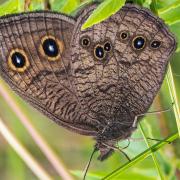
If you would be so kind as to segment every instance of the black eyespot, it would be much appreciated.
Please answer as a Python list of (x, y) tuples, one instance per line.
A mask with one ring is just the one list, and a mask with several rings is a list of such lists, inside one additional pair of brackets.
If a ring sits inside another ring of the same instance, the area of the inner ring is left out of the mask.
[(59, 49), (57, 44), (55, 40), (56, 39), (49, 38), (47, 39), (45, 39), (42, 45), (43, 47), (44, 52), (47, 56), (52, 57), (57, 57), (59, 53)]
[(105, 55), (104, 48), (102, 46), (98, 45), (95, 47), (94, 54), (95, 52), (95, 57), (99, 59), (103, 59)]
[(155, 40), (151, 42), (151, 47), (155, 49), (159, 48), (161, 44), (161, 42), (156, 40)]
[(143, 49), (145, 45), (145, 38), (141, 36), (137, 37), (133, 40), (133, 47), (138, 50)]
[(104, 50), (108, 52), (111, 51), (112, 47), (110, 42), (106, 42), (104, 45)]
[(126, 31), (120, 33), (120, 37), (122, 40), (126, 40), (127, 39), (129, 35), (128, 32), (124, 32)]
[(17, 48), (18, 49), (13, 49), (10, 53), (10, 54), (8, 58), (8, 64), (11, 69), (17, 72), (23, 72), (28, 68), (29, 64), (29, 62), (26, 55), (25, 51)]
[(81, 45), (84, 47), (89, 47), (90, 45), (90, 38), (88, 37), (82, 37), (80, 41)]
[(12, 63), (16, 68), (22, 68), (26, 65), (26, 61), (24, 55), (18, 52), (15, 52), (11, 55)]
[(85, 38), (84, 38), (82, 42), (82, 43), (84, 46), (88, 46), (89, 44), (89, 39)]
[(59, 39), (51, 35), (47, 35), (43, 37), (42, 36), (41, 42), (39, 48), (39, 50), (42, 56), (46, 57), (44, 58), (50, 61), (54, 61), (61, 60), (61, 54), (62, 54), (64, 50), (64, 46), (63, 41), (62, 41)]

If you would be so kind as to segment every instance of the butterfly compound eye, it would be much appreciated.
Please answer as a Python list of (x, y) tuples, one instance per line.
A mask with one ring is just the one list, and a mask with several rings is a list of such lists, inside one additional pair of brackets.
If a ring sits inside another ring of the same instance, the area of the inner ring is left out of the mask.
[(19, 49), (15, 49), (13, 50), (12, 50), (9, 56), (8, 60), (8, 64), (11, 69), (17, 72), (23, 72), (28, 68), (29, 64), (29, 62), (27, 58), (26, 54), (23, 50)]
[(152, 41), (150, 45), (152, 47), (150, 48), (156, 49), (160, 47), (161, 46), (161, 42), (156, 40)]
[(144, 48), (145, 46), (145, 41), (146, 41), (144, 37), (140, 36), (138, 36), (134, 38), (132, 42), (132, 45), (135, 50), (140, 50)]
[(90, 38), (87, 36), (83, 37), (80, 39), (80, 42), (81, 46), (85, 48), (90, 46)]
[(61, 54), (62, 54), (64, 48), (63, 43), (59, 40), (52, 36), (46, 36), (42, 38), (41, 46), (40, 50), (41, 54), (45, 56), (48, 60), (53, 61), (57, 60), (59, 59)]

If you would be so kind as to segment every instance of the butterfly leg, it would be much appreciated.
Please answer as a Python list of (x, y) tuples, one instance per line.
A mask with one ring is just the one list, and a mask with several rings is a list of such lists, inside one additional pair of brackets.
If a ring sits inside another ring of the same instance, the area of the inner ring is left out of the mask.
[(130, 159), (123, 153), (121, 148), (116, 147), (115, 145), (119, 140), (126, 139), (131, 135), (133, 128), (129, 125), (118, 122), (112, 122), (105, 126), (104, 128), (99, 134), (96, 139), (97, 143), (96, 145), (100, 152), (99, 160), (103, 160), (107, 158), (110, 154), (111, 155), (114, 150), (117, 150), (124, 154), (127, 158), (129, 161)]
[(168, 108), (164, 110), (154, 111), (140, 114), (136, 116), (135, 116), (133, 124), (132, 128), (133, 127), (134, 128), (138, 128), (137, 127), (138, 118), (142, 117), (146, 115), (160, 114), (161, 113), (167, 112), (172, 110), (174, 103), (172, 103), (171, 107)]

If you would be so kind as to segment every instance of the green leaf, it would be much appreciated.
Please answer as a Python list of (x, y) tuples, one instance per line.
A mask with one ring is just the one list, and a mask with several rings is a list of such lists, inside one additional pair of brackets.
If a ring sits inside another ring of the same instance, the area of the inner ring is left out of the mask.
[(0, 6), (0, 16), (10, 13), (18, 12), (19, 10), (19, 3), (18, 5), (19, 1), (17, 0), (10, 0), (8, 1), (7, 1)]
[(76, 9), (80, 3), (80, 0), (66, 0), (63, 5), (59, 10), (61, 12), (69, 14), (70, 13)]
[[(180, 42), (180, 22), (178, 22), (176, 23), (171, 25), (170, 28), (171, 30), (175, 35), (177, 42)], [(180, 52), (180, 43), (178, 43), (177, 46), (176, 52)]]
[(150, 9), (153, 11), (151, 12), (155, 12), (153, 13), (158, 15), (157, 8), (158, 10), (157, 1), (158, 0), (152, 0), (151, 4), (150, 5)]
[(88, 5), (88, 4), (93, 2), (93, 0), (86, 0), (84, 1), (77, 6), (78, 7), (69, 14), (72, 16), (76, 16), (81, 9), (86, 8), (84, 7)]
[(159, 9), (158, 12), (159, 16), (168, 24), (170, 25), (176, 23), (176, 22), (180, 22), (180, 0), (177, 4), (177, 2), (173, 4), (172, 5), (162, 9)]
[(158, 7), (161, 8), (167, 8), (171, 6), (173, 4), (179, 1), (180, 0), (157, 0)]
[(134, 0), (134, 3), (138, 4), (142, 6), (145, 1), (146, 0)]
[(150, 5), (153, 3), (151, 2), (155, 0), (146, 0), (143, 4), (144, 7), (150, 8)]
[(50, 0), (51, 9), (55, 11), (58, 11), (63, 7), (67, 0)]
[(124, 5), (126, 0), (106, 0), (98, 6), (97, 9), (95, 9), (93, 13), (87, 20), (83, 25), (82, 28), (82, 30), (92, 26), (93, 25), (98, 23), (104, 20), (110, 16), (115, 13)]
[(37, 10), (43, 10), (44, 8), (44, 0), (31, 0), (31, 1), (29, 9), (30, 11)]
[[(102, 179), (103, 175), (102, 177), (102, 173), (101, 175), (97, 173), (89, 173), (86, 175), (86, 179), (91, 180), (98, 180)], [(79, 171), (75, 170), (77, 171), (72, 171), (72, 174), (76, 176), (80, 179), (83, 179), (84, 173), (85, 172)]]
[[(162, 18), (165, 22), (166, 23), (170, 26), (170, 28), (175, 35), (176, 35), (178, 42), (180, 42), (180, 30), (179, 32), (180, 26), (180, 0), (176, 0), (176, 1), (168, 6), (165, 7), (158, 10), (159, 17)], [(178, 43), (177, 51), (180, 51), (180, 44)]]

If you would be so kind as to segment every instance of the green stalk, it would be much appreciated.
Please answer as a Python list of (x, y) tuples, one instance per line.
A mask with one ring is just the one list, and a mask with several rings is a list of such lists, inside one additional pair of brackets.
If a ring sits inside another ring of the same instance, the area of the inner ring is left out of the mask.
[(173, 142), (175, 140), (180, 136), (178, 135), (180, 134), (176, 133), (172, 135), (165, 139), (165, 140), (154, 145), (150, 148), (149, 148), (142, 153), (137, 156), (131, 160), (132, 161), (126, 163), (122, 166), (118, 168), (103, 178), (104, 179), (109, 180), (107, 179), (111, 180), (116, 177), (117, 180), (118, 175), (123, 172), (129, 168), (142, 161), (146, 158), (152, 154), (152, 152), (155, 152), (161, 148), (165, 145), (169, 143), (169, 142)]
[(176, 121), (179, 134), (180, 137), (180, 112), (179, 108), (180, 108), (178, 104), (178, 102), (175, 86), (174, 79), (173, 77), (171, 65), (169, 65), (167, 74), (166, 78), (168, 85), (169, 90), (171, 99), (174, 104), (173, 107), (173, 109)]
[[(153, 151), (151, 154), (151, 155), (154, 162), (156, 168), (159, 175), (160, 179), (164, 179), (163, 174), (161, 171), (159, 164), (155, 155)], [(146, 137), (145, 133), (141, 124), (140, 122), (139, 127), (144, 138), (144, 140), (148, 148), (151, 148), (151, 146), (148, 141)]]

